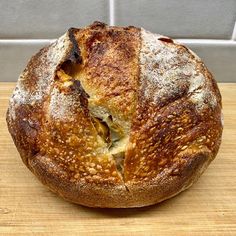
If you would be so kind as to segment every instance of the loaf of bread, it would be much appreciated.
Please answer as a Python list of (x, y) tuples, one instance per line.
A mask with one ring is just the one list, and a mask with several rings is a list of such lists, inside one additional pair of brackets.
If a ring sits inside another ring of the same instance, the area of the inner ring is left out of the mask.
[(39, 179), (45, 185), (68, 201), (92, 207), (122, 208), (146, 206), (160, 202), (177, 194), (191, 186), (200, 176), (217, 154), (221, 140), (222, 130), (221, 96), (215, 80), (199, 57), (186, 47), (167, 37), (149, 32), (142, 28), (130, 27), (110, 27), (100, 22), (95, 22), (91, 25), (81, 29), (72, 28), (57, 40), (34, 55), (20, 76), (10, 101), (7, 117), (8, 128), (24, 163)]

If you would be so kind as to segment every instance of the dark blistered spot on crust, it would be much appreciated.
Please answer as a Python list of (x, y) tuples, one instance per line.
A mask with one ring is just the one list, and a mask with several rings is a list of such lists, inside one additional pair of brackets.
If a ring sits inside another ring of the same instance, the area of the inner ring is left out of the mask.
[(172, 39), (171, 38), (161, 37), (162, 38), (158, 38), (158, 40), (168, 43), (174, 43)]
[(93, 24), (92, 24), (88, 27), (93, 30), (102, 29), (103, 29), (108, 25), (102, 22), (96, 21), (94, 21)]
[(74, 28), (70, 28), (68, 32), (70, 41), (71, 41), (73, 46), (69, 56), (68, 59), (74, 63), (80, 64), (82, 63), (82, 59), (80, 50), (78, 44), (78, 43), (75, 37), (75, 34), (78, 33), (79, 30)]

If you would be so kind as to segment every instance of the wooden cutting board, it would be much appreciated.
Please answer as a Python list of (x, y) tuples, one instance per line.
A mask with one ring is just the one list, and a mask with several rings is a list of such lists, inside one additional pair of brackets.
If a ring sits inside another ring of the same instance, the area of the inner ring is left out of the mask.
[(14, 83), (0, 83), (0, 235), (8, 234), (19, 235), (35, 234), (42, 235), (144, 235), (236, 235), (236, 84), (219, 84), (223, 99), (223, 104), (225, 120), (225, 125), (223, 135), (223, 141), (217, 157), (196, 184), (186, 191), (175, 197), (160, 204), (154, 206), (136, 209), (92, 209), (69, 203), (54, 194), (44, 187), (28, 170), (22, 163), (6, 127), (5, 116), (9, 97), (15, 85)]

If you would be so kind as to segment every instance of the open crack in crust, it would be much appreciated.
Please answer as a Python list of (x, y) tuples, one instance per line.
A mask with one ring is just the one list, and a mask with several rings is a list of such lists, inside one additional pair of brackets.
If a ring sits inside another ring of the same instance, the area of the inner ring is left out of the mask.
[(219, 148), (222, 130), (221, 115), (221, 99), (219, 91), (212, 76), (198, 57), (185, 47), (164, 36), (151, 34), (143, 29), (132, 27), (109, 27), (102, 23), (97, 22), (84, 29), (71, 29), (57, 41), (42, 50), (32, 58), (19, 80), (10, 102), (7, 117), (9, 130), (25, 164), (39, 179), (53, 191), (70, 201), (93, 207), (138, 207), (153, 204), (175, 195), (188, 187), (196, 180), (214, 158)]

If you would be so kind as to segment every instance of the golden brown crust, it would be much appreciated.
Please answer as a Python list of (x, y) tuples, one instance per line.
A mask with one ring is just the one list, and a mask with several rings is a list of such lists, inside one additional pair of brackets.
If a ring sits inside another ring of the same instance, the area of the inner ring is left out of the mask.
[[(139, 207), (151, 205), (162, 201), (174, 196), (191, 186), (208, 166), (210, 159), (208, 159), (209, 152), (203, 152), (197, 154), (183, 169), (182, 175), (175, 175), (168, 170), (164, 173), (160, 174), (153, 179), (149, 181), (137, 183), (128, 182), (124, 185), (119, 185), (112, 183), (108, 184), (104, 184), (92, 182), (76, 182), (68, 184), (67, 173), (57, 175), (53, 172), (47, 171), (53, 164), (52, 162), (48, 163), (43, 161), (47, 157), (38, 156), (30, 160), (30, 165), (32, 168), (33, 172), (40, 180), (44, 184), (57, 194), (69, 201), (91, 207), (112, 208), (118, 208)], [(58, 167), (54, 167), (58, 170)]]
[[(156, 35), (135, 27), (109, 27), (102, 23), (96, 22), (85, 29), (71, 29), (57, 41), (42, 50), (33, 57), (20, 77), (16, 88), (11, 99), (7, 115), (8, 127), (24, 163), (50, 189), (70, 201), (92, 207), (138, 207), (154, 204), (177, 194), (187, 188), (196, 181), (216, 155), (220, 144), (222, 130), (221, 115), (221, 97), (216, 83), (210, 73), (198, 57), (185, 47), (164, 36)], [(124, 157), (124, 165), (118, 159)]]
[[(141, 50), (141, 65), (140, 86), (136, 111), (132, 121), (132, 126), (130, 136), (130, 143), (125, 161), (125, 181), (136, 181), (153, 179), (159, 173), (172, 169), (172, 172), (177, 175), (183, 173), (186, 164), (192, 161), (191, 159), (205, 148), (209, 149), (209, 160), (218, 151), (221, 134), (221, 97), (214, 81), (211, 75), (200, 60), (186, 48), (173, 42), (172, 40), (163, 40), (163, 36), (152, 34), (143, 30), (142, 33), (143, 44)], [(197, 95), (197, 104), (193, 101)], [(184, 152), (187, 157), (183, 157)]]

